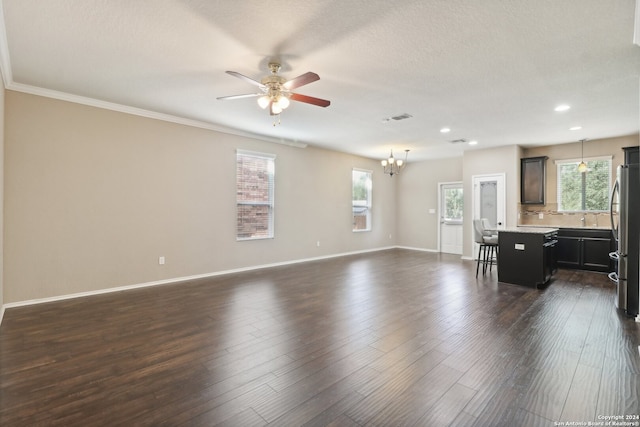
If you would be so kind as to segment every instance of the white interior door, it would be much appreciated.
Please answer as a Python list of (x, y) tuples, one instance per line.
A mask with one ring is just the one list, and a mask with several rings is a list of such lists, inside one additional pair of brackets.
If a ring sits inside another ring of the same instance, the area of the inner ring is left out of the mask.
[[(484, 218), (488, 219), (491, 227), (498, 229), (505, 226), (506, 214), (506, 205), (505, 174), (476, 175), (472, 176), (473, 184), (473, 205), (472, 209), (473, 213), (473, 219), (479, 219)], [(474, 242), (473, 254), (476, 256), (478, 248)], [(473, 225), (471, 231), (471, 240), (474, 241), (473, 236)]]
[(443, 183), (439, 184), (439, 216), (440, 220), (439, 235), (439, 244), (440, 252), (455, 254), (463, 254), (463, 213), (464, 207), (463, 190), (463, 186), (460, 181), (455, 183)]

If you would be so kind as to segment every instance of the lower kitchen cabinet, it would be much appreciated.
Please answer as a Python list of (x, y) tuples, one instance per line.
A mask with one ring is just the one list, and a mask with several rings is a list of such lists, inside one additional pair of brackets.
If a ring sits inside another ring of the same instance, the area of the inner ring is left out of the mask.
[(613, 271), (613, 267), (609, 255), (615, 248), (612, 234), (610, 230), (588, 229), (560, 229), (558, 233), (558, 242), (556, 250), (557, 258), (557, 264), (559, 268), (579, 269), (592, 271), (607, 272)]

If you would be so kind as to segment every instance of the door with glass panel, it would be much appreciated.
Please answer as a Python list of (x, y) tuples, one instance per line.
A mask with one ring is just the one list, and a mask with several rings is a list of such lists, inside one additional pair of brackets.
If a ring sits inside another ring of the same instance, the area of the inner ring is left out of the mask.
[[(473, 185), (473, 219), (479, 219), (486, 218), (489, 222), (491, 229), (498, 229), (505, 226), (506, 209), (505, 206), (506, 193), (505, 188), (505, 174), (492, 174), (490, 175), (476, 175), (472, 177)], [(474, 242), (473, 251), (474, 256), (477, 254), (478, 248)], [(473, 242), (473, 225), (471, 228), (471, 237)]]
[(455, 254), (462, 254), (463, 250), (463, 213), (464, 207), (463, 190), (463, 186), (460, 181), (455, 183), (440, 183), (440, 234), (440, 252)]

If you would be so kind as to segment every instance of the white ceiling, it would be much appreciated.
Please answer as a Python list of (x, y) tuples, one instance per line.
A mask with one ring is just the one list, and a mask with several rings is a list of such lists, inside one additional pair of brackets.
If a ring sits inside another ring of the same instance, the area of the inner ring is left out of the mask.
[[(7, 88), (153, 116), (288, 143), (304, 143), (381, 159), (390, 150), (411, 149), (409, 161), (460, 155), (462, 151), (504, 145), (544, 145), (638, 133), (640, 121), (639, 103), (640, 47), (633, 44), (635, 0), (482, 0), (335, 0), (313, 1), (275, 0), (3, 0), (4, 28), (0, 35), (0, 62)], [(258, 107), (255, 98), (219, 102), (216, 97), (255, 92), (256, 88), (224, 72), (231, 69), (257, 80), (268, 74), (267, 63), (274, 57), (283, 63), (281, 74), (289, 79), (312, 70), (322, 79), (297, 89), (298, 93), (332, 100), (328, 109), (295, 102), (281, 115), (282, 124), (273, 127), (273, 117)], [(479, 141), (476, 147), (448, 142), (460, 138)], [(383, 119), (407, 113), (413, 118), (401, 121)], [(572, 108), (559, 114), (553, 108), (563, 102)], [(452, 128), (450, 134), (439, 133), (442, 127)], [(583, 126), (581, 131), (568, 131), (572, 126)]]

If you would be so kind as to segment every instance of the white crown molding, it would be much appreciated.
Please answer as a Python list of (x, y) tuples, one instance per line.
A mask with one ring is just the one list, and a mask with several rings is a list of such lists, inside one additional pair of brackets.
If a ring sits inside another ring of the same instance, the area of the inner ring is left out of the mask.
[(239, 136), (300, 148), (306, 148), (308, 144), (299, 142), (259, 135), (237, 129), (229, 128), (210, 123), (176, 116), (168, 114), (101, 100), (43, 88), (14, 82), (10, 82), (4, 86), (10, 90), (89, 106), (168, 122)]

